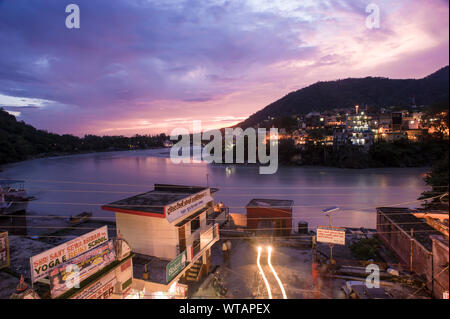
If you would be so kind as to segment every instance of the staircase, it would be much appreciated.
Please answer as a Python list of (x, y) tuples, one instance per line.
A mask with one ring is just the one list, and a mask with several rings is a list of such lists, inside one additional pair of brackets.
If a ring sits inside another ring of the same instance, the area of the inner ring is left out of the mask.
[(201, 260), (197, 260), (194, 264), (194, 265), (189, 268), (186, 272), (185, 275), (185, 279), (188, 281), (193, 281), (197, 282), (199, 279), (200, 272), (202, 268), (202, 264)]

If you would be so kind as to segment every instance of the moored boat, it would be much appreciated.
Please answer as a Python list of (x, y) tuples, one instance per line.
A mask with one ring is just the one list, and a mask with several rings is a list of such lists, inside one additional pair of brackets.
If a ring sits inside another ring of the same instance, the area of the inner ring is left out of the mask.
[(72, 225), (75, 225), (80, 224), (86, 221), (92, 217), (92, 212), (83, 212), (79, 214), (74, 216), (70, 216), (69, 220)]
[(26, 191), (24, 187), (24, 181), (18, 180), (0, 180), (0, 215), (7, 215), (22, 211), (27, 209), (29, 198)]

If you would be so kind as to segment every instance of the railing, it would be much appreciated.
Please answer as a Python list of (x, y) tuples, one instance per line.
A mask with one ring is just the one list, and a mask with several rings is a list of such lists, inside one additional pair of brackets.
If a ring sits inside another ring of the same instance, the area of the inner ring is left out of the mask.
[(219, 238), (218, 231), (219, 224), (214, 224), (212, 225), (206, 225), (200, 228), (190, 236), (187, 240), (187, 245), (192, 247), (192, 257), (194, 258), (206, 248), (211, 242)]

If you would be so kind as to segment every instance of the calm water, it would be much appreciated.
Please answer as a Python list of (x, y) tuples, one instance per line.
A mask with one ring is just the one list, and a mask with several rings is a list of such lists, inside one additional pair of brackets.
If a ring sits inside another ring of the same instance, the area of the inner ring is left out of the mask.
[(406, 207), (417, 205), (416, 199), (426, 187), (422, 179), (427, 168), (389, 169), (372, 169), (358, 170), (316, 167), (280, 167), (275, 175), (259, 175), (257, 166), (247, 166), (209, 165), (205, 163), (173, 164), (167, 156), (167, 150), (145, 150), (137, 151), (88, 154), (34, 160), (3, 166), (0, 178), (22, 179), (26, 181), (26, 187), (30, 195), (36, 196), (38, 200), (30, 202), (29, 214), (39, 216), (67, 216), (85, 211), (92, 211), (96, 216), (113, 220), (113, 214), (100, 209), (99, 205), (153, 189), (153, 183), (165, 183), (191, 185), (206, 185), (208, 179), (209, 185), (221, 189), (216, 195), (216, 201), (220, 200), (230, 207), (231, 212), (244, 213), (246, 204), (253, 198), (294, 199), (295, 220), (307, 220), (310, 226), (326, 224), (328, 220), (319, 212), (324, 208), (336, 205), (342, 209), (334, 215), (333, 223), (338, 226), (359, 227), (376, 227), (375, 207), (380, 206), (394, 205)]

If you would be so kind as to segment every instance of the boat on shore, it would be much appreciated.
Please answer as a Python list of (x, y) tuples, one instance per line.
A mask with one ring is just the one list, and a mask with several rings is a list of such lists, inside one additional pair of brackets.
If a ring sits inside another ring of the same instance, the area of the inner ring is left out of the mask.
[(85, 222), (91, 218), (92, 216), (92, 212), (83, 212), (79, 214), (74, 216), (70, 216), (69, 221), (71, 225), (77, 225)]
[(30, 200), (24, 187), (24, 181), (18, 180), (0, 180), (0, 215), (9, 215), (18, 212), (27, 210), (28, 205), (28, 201)]

